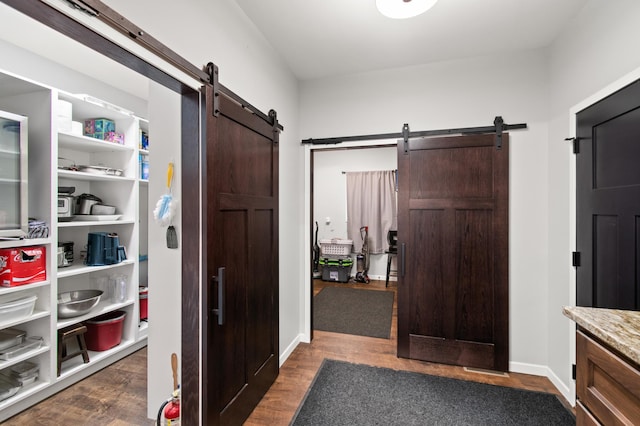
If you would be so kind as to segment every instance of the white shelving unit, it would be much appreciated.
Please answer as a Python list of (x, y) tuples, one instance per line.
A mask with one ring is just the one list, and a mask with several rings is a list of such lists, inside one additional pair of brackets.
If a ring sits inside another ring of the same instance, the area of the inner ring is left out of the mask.
[[(0, 360), (0, 372), (22, 361), (34, 362), (40, 367), (37, 381), (19, 390), (15, 395), (0, 401), (0, 422), (69, 385), (146, 345), (148, 323), (139, 321), (140, 247), (146, 248), (147, 222), (146, 216), (148, 207), (145, 197), (148, 193), (147, 183), (139, 178), (139, 140), (141, 128), (148, 133), (148, 123), (130, 112), (85, 96), (78, 96), (22, 79), (18, 76), (0, 72), (0, 78), (12, 82), (0, 86), (0, 109), (29, 117), (29, 215), (49, 224), (49, 237), (29, 240), (0, 241), (0, 248), (44, 246), (46, 250), (46, 280), (17, 287), (0, 288), (0, 301), (37, 295), (36, 304), (31, 315), (24, 318), (8, 319), (0, 324), (0, 330), (12, 327), (26, 331), (27, 336), (41, 336), (44, 342), (41, 347), (8, 360)], [(126, 312), (120, 345), (105, 351), (89, 351), (89, 362), (85, 364), (80, 355), (62, 363), (61, 375), (57, 376), (58, 330), (115, 311)], [(118, 302), (103, 298), (91, 312), (74, 318), (57, 318), (57, 295), (64, 292), (85, 289), (97, 289), (113, 275), (124, 277), (127, 283), (124, 301)], [(101, 198), (103, 204), (116, 206), (117, 219), (100, 217), (82, 217), (86, 220), (57, 221), (57, 194), (59, 186), (76, 187), (73, 195), (92, 194)], [(105, 118), (115, 121), (116, 132), (124, 134), (124, 145), (64, 131), (58, 132), (59, 100), (72, 103), (72, 121)], [(115, 233), (126, 250), (126, 260), (112, 265), (90, 266), (84, 263), (85, 249), (89, 232)], [(71, 266), (58, 268), (57, 249), (59, 242), (73, 242), (74, 260)], [(122, 170), (122, 175), (89, 173), (60, 168), (69, 164), (106, 167)], [(11, 87), (11, 93), (2, 90)], [(68, 160), (59, 163), (59, 157)]]

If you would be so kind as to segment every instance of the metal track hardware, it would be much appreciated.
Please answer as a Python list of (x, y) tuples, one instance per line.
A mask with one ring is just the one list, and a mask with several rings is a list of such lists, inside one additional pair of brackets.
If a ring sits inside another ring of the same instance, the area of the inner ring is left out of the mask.
[(322, 145), (337, 144), (344, 142), (367, 141), (386, 139), (402, 139), (405, 143), (405, 153), (408, 153), (408, 139), (413, 138), (452, 135), (487, 134), (496, 133), (496, 149), (501, 149), (502, 145), (502, 133), (509, 130), (527, 129), (527, 123), (510, 125), (505, 124), (501, 116), (496, 116), (494, 122), (493, 126), (462, 128), (455, 128), (436, 130), (420, 131), (410, 132), (408, 123), (404, 125), (400, 133), (391, 133), (338, 137), (315, 139), (310, 138), (301, 140), (302, 144)]

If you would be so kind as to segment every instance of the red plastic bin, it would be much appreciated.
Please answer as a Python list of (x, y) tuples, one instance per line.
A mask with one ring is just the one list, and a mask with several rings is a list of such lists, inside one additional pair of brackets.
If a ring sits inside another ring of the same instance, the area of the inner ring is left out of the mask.
[(86, 345), (89, 350), (96, 351), (104, 351), (113, 348), (121, 343), (123, 327), (126, 314), (124, 311), (114, 311), (94, 318), (85, 322), (87, 329), (85, 336)]

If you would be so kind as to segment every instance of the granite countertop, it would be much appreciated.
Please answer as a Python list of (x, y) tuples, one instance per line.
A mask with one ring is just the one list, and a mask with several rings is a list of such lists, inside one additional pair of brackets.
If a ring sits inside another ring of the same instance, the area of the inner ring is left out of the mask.
[(563, 314), (574, 321), (580, 326), (640, 366), (640, 311), (634, 311), (584, 307), (573, 307), (565, 306), (563, 309)]

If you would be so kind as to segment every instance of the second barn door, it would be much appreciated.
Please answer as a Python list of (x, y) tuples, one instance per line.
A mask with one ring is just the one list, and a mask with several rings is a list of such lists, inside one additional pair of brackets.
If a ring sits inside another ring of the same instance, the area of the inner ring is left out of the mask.
[[(241, 425), (250, 414), (278, 375), (278, 323), (278, 135), (274, 125), (253, 114), (235, 102), (207, 87), (206, 97), (207, 107), (205, 156), (206, 160), (206, 241), (205, 260), (207, 279), (206, 327), (203, 344), (204, 356), (203, 376), (205, 425)], [(219, 104), (213, 107), (213, 98), (219, 96)]]
[(398, 145), (398, 216), (399, 272), (398, 291), (398, 356), (427, 361), (502, 371), (508, 371), (508, 220), (509, 152), (508, 135), (504, 134), (501, 149), (497, 149), (494, 134), (412, 139), (406, 144), (401, 140)]

